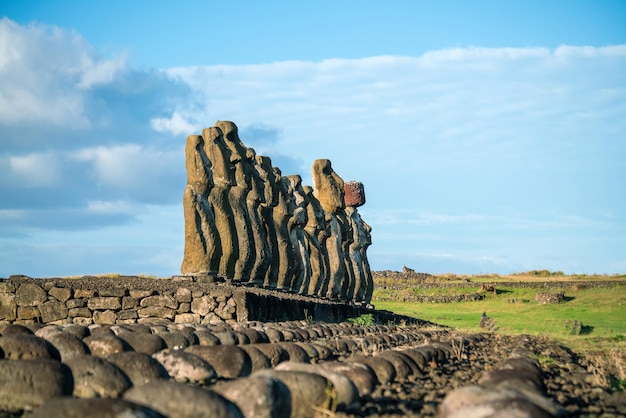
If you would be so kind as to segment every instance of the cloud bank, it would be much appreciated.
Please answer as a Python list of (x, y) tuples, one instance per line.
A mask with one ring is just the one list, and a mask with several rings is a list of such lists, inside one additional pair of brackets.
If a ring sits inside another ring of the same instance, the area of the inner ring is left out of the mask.
[[(626, 74), (626, 46), (564, 46), (557, 48), (455, 48), (428, 52), (418, 57), (398, 56), (279, 62), (258, 65), (187, 67), (145, 71), (132, 68), (125, 53), (105, 57), (75, 32), (44, 25), (21, 26), (5, 18), (0, 21), (0, 211), (0, 276), (17, 273), (36, 275), (84, 274), (111, 271), (175, 275), (182, 255), (182, 211), (179, 204), (184, 186), (184, 138), (223, 118), (237, 122), (243, 142), (269, 157), (286, 173), (300, 173), (310, 185), (309, 167), (316, 158), (330, 158), (336, 171), (345, 179), (364, 182), (368, 201), (360, 212), (375, 230), (370, 256), (374, 269), (400, 268), (404, 263), (422, 271), (505, 272), (539, 267), (575, 271), (617, 272), (624, 267), (626, 255), (617, 248), (626, 248), (626, 204), (618, 191), (626, 148)], [(78, 255), (74, 261), (55, 259), (69, 251)]]

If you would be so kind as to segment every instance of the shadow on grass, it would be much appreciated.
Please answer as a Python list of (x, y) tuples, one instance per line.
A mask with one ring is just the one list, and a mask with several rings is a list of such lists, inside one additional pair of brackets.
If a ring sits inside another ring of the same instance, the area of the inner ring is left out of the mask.
[(595, 327), (587, 325), (582, 325), (580, 329), (580, 331), (579, 335), (588, 335), (592, 333)]
[(576, 299), (575, 297), (571, 296), (564, 296), (563, 298), (563, 302), (568, 302)]

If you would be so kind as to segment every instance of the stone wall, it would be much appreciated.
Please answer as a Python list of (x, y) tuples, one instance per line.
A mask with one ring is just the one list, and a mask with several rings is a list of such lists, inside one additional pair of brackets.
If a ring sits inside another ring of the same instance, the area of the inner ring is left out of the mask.
[(13, 323), (17, 324), (40, 323), (58, 324), (73, 323), (78, 325), (151, 323), (163, 321), (182, 323), (210, 324), (240, 321), (276, 321), (309, 319), (330, 322), (338, 322), (370, 312), (381, 323), (404, 321), (408, 323), (419, 323), (417, 319), (397, 316), (385, 311), (378, 311), (361, 306), (288, 293), (214, 283), (204, 283), (201, 277), (189, 276), (164, 279), (153, 279), (134, 277), (105, 278), (85, 277), (78, 279), (34, 279), (23, 276), (0, 279), (0, 323)]

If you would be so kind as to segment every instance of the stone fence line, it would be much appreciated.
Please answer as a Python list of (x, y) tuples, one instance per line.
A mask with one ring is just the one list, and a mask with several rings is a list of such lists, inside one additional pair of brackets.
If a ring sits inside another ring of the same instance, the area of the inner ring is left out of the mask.
[[(398, 316), (385, 311), (376, 311), (365, 306), (334, 301), (275, 292), (261, 292), (243, 287), (215, 285), (200, 289), (192, 277), (180, 282), (173, 279), (141, 279), (161, 284), (168, 282), (169, 290), (151, 290), (149, 285), (140, 288), (124, 285), (124, 279), (100, 280), (104, 283), (116, 282), (118, 287), (96, 286), (85, 288), (76, 287), (73, 279), (30, 279), (0, 280), (0, 323), (28, 324), (32, 323), (89, 325), (94, 324), (102, 325), (165, 322), (207, 324), (229, 323), (254, 320), (272, 321), (309, 319), (335, 322), (370, 313), (380, 322), (397, 321)], [(417, 323), (417, 319), (406, 317), (404, 322)]]

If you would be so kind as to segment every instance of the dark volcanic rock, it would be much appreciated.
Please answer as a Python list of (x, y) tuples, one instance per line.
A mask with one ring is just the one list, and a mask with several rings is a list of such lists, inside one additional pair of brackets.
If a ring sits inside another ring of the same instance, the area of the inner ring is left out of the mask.
[(34, 412), (29, 418), (49, 418), (53, 417), (74, 418), (82, 418), (86, 417), (93, 418), (164, 418), (166, 417), (147, 407), (142, 406), (120, 399), (102, 399), (98, 398), (86, 399), (64, 398), (56, 398), (47, 402)]
[(34, 360), (0, 360), (0, 411), (9, 411), (16, 412), (22, 410), (34, 410), (50, 398), (72, 394), (72, 378), (68, 369), (58, 361), (38, 359)]
[(145, 385), (128, 390), (124, 395), (125, 400), (149, 407), (170, 418), (202, 418), (206, 417), (225, 418), (244, 418), (235, 404), (218, 394), (212, 391), (169, 381), (156, 381)]
[(81, 398), (107, 397), (112, 398), (118, 397), (132, 385), (128, 378), (118, 367), (107, 361), (101, 358), (92, 356), (84, 356), (70, 360), (65, 363), (70, 369), (74, 383), (73, 396)]

